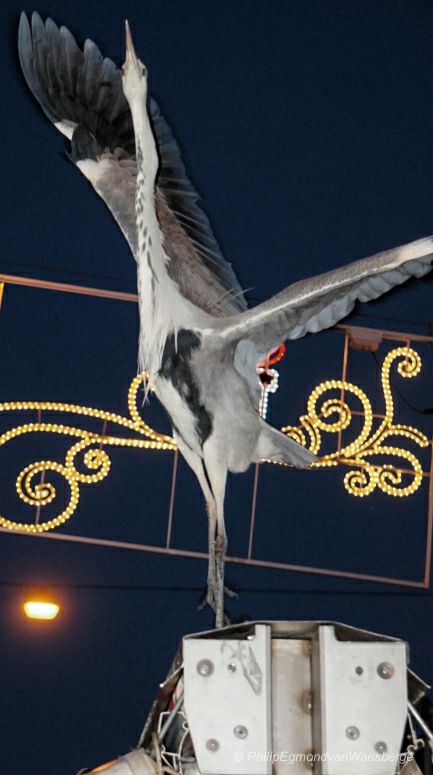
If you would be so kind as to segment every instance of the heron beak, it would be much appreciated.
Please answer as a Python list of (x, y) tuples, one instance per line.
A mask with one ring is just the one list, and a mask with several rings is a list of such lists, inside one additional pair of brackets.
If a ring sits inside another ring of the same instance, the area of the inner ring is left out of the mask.
[(136, 55), (133, 42), (129, 25), (128, 20), (125, 20), (125, 29), (126, 47), (126, 51), (125, 66), (127, 69), (131, 65), (138, 69), (138, 59)]

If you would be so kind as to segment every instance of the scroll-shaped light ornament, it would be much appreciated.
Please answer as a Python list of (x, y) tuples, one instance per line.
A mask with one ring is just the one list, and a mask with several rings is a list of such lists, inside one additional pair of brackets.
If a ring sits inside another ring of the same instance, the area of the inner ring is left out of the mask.
[[(394, 404), (390, 384), (390, 372), (392, 365), (398, 361), (397, 372), (404, 378), (412, 378), (418, 375), (422, 366), (419, 354), (410, 347), (398, 347), (389, 352), (382, 365), (381, 380), (385, 404), (385, 415), (376, 430), (374, 430), (374, 414), (371, 404), (364, 391), (352, 383), (340, 380), (329, 380), (322, 383), (312, 391), (307, 404), (307, 413), (301, 417), (299, 427), (287, 426), (282, 429), (286, 434), (319, 455), (325, 433), (338, 434), (341, 441), (343, 432), (350, 427), (354, 414), (348, 403), (347, 396), (355, 397), (361, 404), (362, 427), (356, 438), (333, 453), (323, 455), (314, 466), (319, 467), (335, 466), (340, 462), (353, 468), (345, 474), (344, 485), (349, 494), (358, 497), (370, 495), (377, 487), (387, 495), (399, 497), (412, 495), (420, 486), (424, 475), (421, 463), (414, 453), (389, 441), (390, 437), (409, 439), (420, 447), (429, 447), (429, 440), (420, 430), (412, 426), (394, 423)], [(322, 401), (324, 394), (331, 390), (337, 390), (340, 395)], [(395, 465), (387, 460), (394, 457), (400, 458), (403, 464)], [(371, 462), (372, 457), (381, 460), (385, 462)]]
[[(0, 413), (34, 410), (40, 412), (60, 412), (103, 420), (112, 429), (117, 426), (132, 432), (132, 436), (96, 433), (71, 425), (41, 422), (22, 424), (0, 435), (0, 446), (27, 434), (40, 433), (52, 433), (78, 440), (67, 451), (64, 462), (49, 460), (39, 460), (25, 467), (19, 474), (16, 481), (16, 490), (21, 500), (38, 511), (54, 501), (58, 495), (55, 485), (47, 479), (51, 471), (64, 479), (69, 489), (69, 499), (61, 513), (50, 519), (31, 522), (19, 522), (0, 516), (0, 527), (34, 533), (48, 531), (66, 522), (76, 510), (80, 496), (80, 485), (98, 483), (107, 476), (112, 465), (106, 447), (128, 447), (158, 450), (176, 450), (175, 440), (156, 431), (143, 421), (137, 409), (137, 393), (148, 376), (144, 373), (137, 376), (130, 385), (128, 396), (129, 418), (106, 411), (78, 405), (53, 402), (14, 402), (0, 403)], [(85, 472), (80, 471), (79, 465), (84, 466)]]
[[(396, 445), (395, 439), (404, 438), (410, 440), (420, 447), (427, 447), (430, 441), (419, 429), (408, 425), (394, 423), (394, 407), (390, 384), (390, 369), (396, 361), (399, 375), (405, 378), (415, 377), (421, 371), (421, 360), (417, 352), (408, 347), (398, 347), (387, 354), (382, 367), (382, 385), (385, 403), (385, 415), (375, 431), (373, 409), (364, 391), (352, 383), (339, 380), (328, 380), (314, 389), (307, 402), (307, 413), (301, 417), (298, 426), (285, 426), (282, 431), (317, 454), (321, 451), (324, 434), (338, 434), (339, 440), (351, 426), (355, 414), (361, 417), (361, 428), (355, 439), (346, 444), (339, 443), (337, 451), (323, 455), (315, 465), (319, 467), (333, 467), (341, 463), (350, 467), (344, 478), (344, 486), (350, 494), (359, 497), (367, 496), (378, 488), (388, 495), (401, 497), (413, 494), (420, 486), (424, 475), (420, 461), (413, 452)], [(131, 382), (128, 395), (129, 416), (125, 417), (114, 413), (79, 405), (54, 402), (12, 402), (0, 403), (0, 412), (5, 414), (20, 411), (59, 412), (101, 420), (110, 428), (110, 433), (97, 433), (72, 425), (38, 421), (17, 426), (0, 435), (0, 447), (27, 434), (56, 434), (73, 440), (62, 462), (47, 459), (35, 461), (22, 469), (16, 480), (16, 490), (21, 500), (36, 511), (37, 518), (29, 522), (19, 522), (0, 515), (0, 527), (33, 533), (48, 531), (65, 523), (74, 513), (79, 502), (81, 485), (101, 482), (110, 472), (111, 463), (107, 447), (128, 447), (166, 451), (173, 451), (177, 448), (174, 439), (156, 431), (143, 420), (137, 408), (137, 393), (147, 375), (142, 373)], [(39, 519), (42, 509), (55, 501), (58, 496), (55, 484), (50, 480), (50, 474), (59, 476), (68, 484), (69, 497), (62, 511), (50, 519)], [(361, 410), (356, 412), (349, 407), (348, 396), (360, 402)], [(323, 399), (327, 391), (338, 391), (338, 396)], [(403, 464), (395, 465), (387, 460), (398, 457)], [(121, 428), (123, 433), (115, 435), (114, 428)]]

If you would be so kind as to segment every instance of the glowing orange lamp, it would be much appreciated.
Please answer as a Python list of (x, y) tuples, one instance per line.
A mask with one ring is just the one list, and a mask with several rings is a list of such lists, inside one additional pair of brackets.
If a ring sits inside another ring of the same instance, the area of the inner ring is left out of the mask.
[(37, 592), (30, 594), (23, 604), (23, 610), (28, 619), (46, 620), (46, 621), (55, 619), (60, 611), (60, 605), (54, 600), (52, 596), (46, 593)]

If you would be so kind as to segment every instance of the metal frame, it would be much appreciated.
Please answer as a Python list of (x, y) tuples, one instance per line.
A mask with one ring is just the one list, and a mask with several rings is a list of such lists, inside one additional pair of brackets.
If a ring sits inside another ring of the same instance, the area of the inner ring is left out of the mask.
[[(425, 545), (424, 564), (420, 574), (422, 579), (416, 581), (409, 579), (346, 571), (336, 569), (259, 559), (253, 556), (253, 548), (260, 466), (256, 466), (253, 483), (247, 552), (246, 556), (227, 556), (227, 562), (232, 564), (258, 567), (317, 575), (420, 589), (430, 588), (432, 542), (433, 538), (433, 450), (431, 449), (429, 471), (424, 471), (423, 475), (429, 480), (428, 489), (428, 506)], [(161, 546), (81, 536), (72, 534), (46, 533), (31, 534), (31, 537), (68, 542), (102, 546), (126, 550), (203, 560), (208, 558), (207, 553), (190, 550), (178, 549), (171, 545), (178, 467), (178, 453), (174, 452), (171, 488), (168, 508), (165, 546)], [(342, 364), (342, 381), (346, 381), (349, 346), (351, 341), (370, 339), (379, 343), (383, 340), (388, 340), (402, 343), (408, 346), (412, 343), (433, 343), (433, 337), (385, 330), (346, 325), (340, 325), (335, 328), (344, 335), (344, 346)], [(9, 275), (0, 274), (0, 283), (68, 293), (73, 293), (127, 302), (137, 303), (138, 299), (136, 294), (120, 292)], [(0, 532), (10, 534), (30, 536), (19, 530), (12, 530), (0, 527)], [(338, 435), (338, 450), (341, 450), (341, 431)], [(374, 418), (381, 418), (380, 414), (374, 414)], [(433, 448), (433, 435), (429, 445)], [(341, 395), (344, 400), (344, 388)]]

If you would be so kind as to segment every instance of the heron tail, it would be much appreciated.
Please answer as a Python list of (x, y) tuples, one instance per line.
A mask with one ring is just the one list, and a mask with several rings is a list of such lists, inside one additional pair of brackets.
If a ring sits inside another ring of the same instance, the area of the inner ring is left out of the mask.
[(312, 453), (304, 447), (278, 430), (270, 426), (263, 422), (263, 426), (256, 449), (257, 462), (264, 459), (289, 464), (297, 468), (307, 468), (317, 461), (317, 456)]

